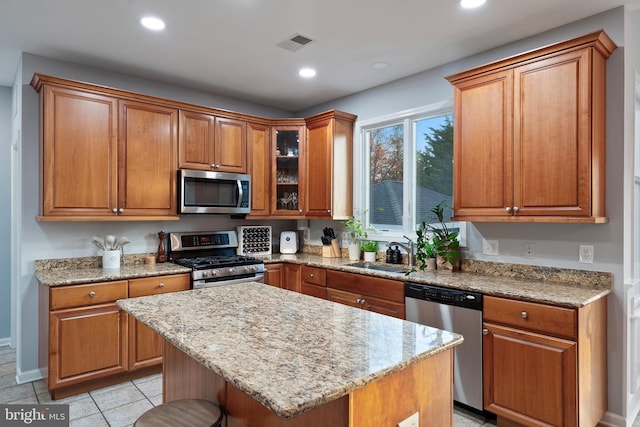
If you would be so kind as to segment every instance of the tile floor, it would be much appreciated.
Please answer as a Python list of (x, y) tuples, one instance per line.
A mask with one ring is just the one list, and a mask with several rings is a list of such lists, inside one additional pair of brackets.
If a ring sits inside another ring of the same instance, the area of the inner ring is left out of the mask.
[[(70, 419), (70, 427), (123, 427), (132, 426), (134, 422), (141, 414), (162, 402), (161, 389), (162, 375), (158, 374), (55, 401), (57, 403), (69, 403)], [(0, 404), (6, 403), (25, 404), (52, 402), (42, 380), (24, 384), (15, 384), (15, 351), (6, 346), (0, 348)], [(454, 427), (463, 427), (495, 426), (495, 420), (488, 420), (464, 409), (456, 408), (454, 416)]]

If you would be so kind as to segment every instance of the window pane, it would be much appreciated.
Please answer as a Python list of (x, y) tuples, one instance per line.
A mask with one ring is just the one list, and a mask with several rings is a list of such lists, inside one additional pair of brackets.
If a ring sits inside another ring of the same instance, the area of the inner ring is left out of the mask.
[(370, 155), (370, 198), (369, 213), (370, 223), (378, 228), (389, 229), (402, 227), (403, 207), (403, 159), (404, 131), (402, 123), (366, 131), (366, 139), (369, 143)]
[[(416, 223), (420, 225), (422, 221), (429, 221), (433, 218), (429, 210), (445, 199), (448, 206), (452, 206), (453, 178), (453, 115), (445, 115), (418, 120), (414, 122), (414, 131), (416, 147)], [(446, 220), (452, 216), (452, 211), (448, 209), (444, 212)]]

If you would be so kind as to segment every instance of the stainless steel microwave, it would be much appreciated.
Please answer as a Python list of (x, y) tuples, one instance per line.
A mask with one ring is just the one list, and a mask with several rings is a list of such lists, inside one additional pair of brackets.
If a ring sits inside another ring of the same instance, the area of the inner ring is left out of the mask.
[(244, 174), (178, 169), (179, 195), (179, 213), (184, 214), (250, 214), (250, 176)]

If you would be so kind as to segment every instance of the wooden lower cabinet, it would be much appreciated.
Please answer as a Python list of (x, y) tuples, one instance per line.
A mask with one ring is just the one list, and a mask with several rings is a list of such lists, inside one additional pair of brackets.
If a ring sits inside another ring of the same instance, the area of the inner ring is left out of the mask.
[(110, 303), (86, 308), (78, 308), (55, 311), (50, 314), (50, 328), (49, 387), (54, 388), (80, 383), (88, 380), (125, 372), (127, 368), (126, 356), (127, 352), (127, 315), (114, 304)]
[(358, 274), (330, 270), (326, 272), (327, 294), (328, 300), (398, 318), (405, 319), (404, 288), (404, 282)]
[[(130, 316), (129, 323), (128, 370), (134, 370), (161, 364), (162, 362), (162, 339), (159, 335), (139, 321)], [(137, 297), (186, 290), (190, 289), (190, 280), (189, 275), (183, 274), (178, 275), (153, 277), (129, 280), (129, 297)]]
[(301, 285), (301, 293), (323, 299), (327, 299), (326, 276), (326, 270), (322, 268), (302, 265), (300, 273)]
[(265, 264), (264, 280), (265, 284), (277, 287), (282, 288), (284, 287), (284, 283), (283, 274), (284, 265), (280, 263), (275, 264)]
[(284, 288), (296, 292), (301, 292), (300, 266), (301, 265), (295, 264), (285, 263), (283, 267)]
[(484, 408), (511, 422), (527, 426), (595, 426), (607, 410), (606, 297), (584, 307), (573, 309), (485, 296), (483, 312)]
[(39, 286), (39, 365), (53, 399), (70, 395), (159, 371), (162, 360), (162, 340), (157, 334), (119, 309), (115, 303), (119, 299), (189, 289), (190, 285), (189, 273), (146, 278), (63, 286)]

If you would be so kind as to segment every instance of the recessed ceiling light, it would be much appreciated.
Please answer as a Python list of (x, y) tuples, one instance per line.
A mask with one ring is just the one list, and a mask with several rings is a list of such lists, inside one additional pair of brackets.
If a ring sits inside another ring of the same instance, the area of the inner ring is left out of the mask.
[(165, 29), (165, 25), (164, 21), (158, 18), (149, 16), (148, 16), (141, 18), (140, 23), (146, 28), (151, 30), (158, 31)]
[(302, 77), (307, 78), (311, 78), (315, 76), (317, 71), (311, 68), (303, 68), (299, 70), (299, 75)]
[(479, 7), (483, 5), (486, 1), (487, 0), (461, 0), (460, 2), (460, 6), (466, 9), (470, 9)]
[(381, 62), (376, 62), (372, 64), (372, 68), (377, 69), (382, 69), (386, 68), (390, 65), (389, 63), (384, 61), (379, 61)]

